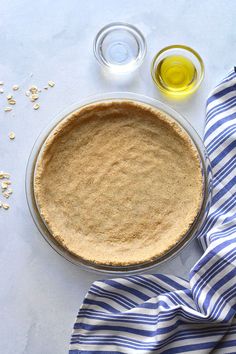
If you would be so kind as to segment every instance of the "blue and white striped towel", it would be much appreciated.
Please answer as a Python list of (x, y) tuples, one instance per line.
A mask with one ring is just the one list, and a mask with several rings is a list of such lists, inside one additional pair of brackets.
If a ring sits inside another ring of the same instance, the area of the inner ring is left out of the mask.
[(204, 141), (211, 161), (213, 172), (213, 200), (209, 215), (198, 236), (200, 242), (205, 249), (205, 253), (190, 272), (189, 282), (181, 278), (173, 276), (156, 274), (152, 275), (140, 275), (95, 282), (90, 289), (79, 312), (71, 340), (70, 354), (86, 354), (90, 353), (111, 354), (132, 353), (136, 351), (140, 354), (155, 353), (196, 353), (200, 354), (213, 353), (236, 353), (236, 321), (235, 317), (236, 307), (236, 74), (234, 70), (215, 89), (207, 101), (207, 116)]

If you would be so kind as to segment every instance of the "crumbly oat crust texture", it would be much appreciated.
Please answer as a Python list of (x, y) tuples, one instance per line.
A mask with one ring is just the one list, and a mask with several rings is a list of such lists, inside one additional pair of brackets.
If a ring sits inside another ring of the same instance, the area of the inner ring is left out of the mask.
[(52, 235), (65, 249), (82, 259), (95, 264), (121, 266), (139, 264), (153, 260), (163, 255), (176, 245), (186, 234), (194, 221), (200, 209), (202, 201), (203, 180), (198, 152), (185, 131), (166, 114), (151, 106), (131, 100), (115, 100), (95, 103), (84, 106), (66, 117), (53, 131), (47, 139), (39, 156), (35, 172), (34, 185), (35, 196), (40, 213)]

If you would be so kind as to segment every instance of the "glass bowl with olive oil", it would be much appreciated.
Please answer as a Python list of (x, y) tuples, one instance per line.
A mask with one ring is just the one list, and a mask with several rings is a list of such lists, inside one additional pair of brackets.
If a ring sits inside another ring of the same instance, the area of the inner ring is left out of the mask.
[(204, 76), (204, 67), (203, 60), (197, 52), (191, 48), (183, 45), (173, 45), (165, 48), (158, 52), (153, 59), (151, 66), (151, 72), (153, 80), (157, 87), (164, 93), (171, 97), (181, 98), (195, 92), (198, 88), (202, 81)]

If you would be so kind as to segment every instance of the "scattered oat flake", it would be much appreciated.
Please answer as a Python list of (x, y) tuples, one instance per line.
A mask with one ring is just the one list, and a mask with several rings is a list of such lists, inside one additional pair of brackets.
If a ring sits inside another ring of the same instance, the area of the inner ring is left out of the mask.
[(2, 171), (0, 171), (0, 179), (9, 179), (10, 178), (10, 174)]
[(11, 107), (8, 107), (4, 108), (5, 113), (6, 112), (8, 112), (12, 111), (12, 108)]
[(3, 196), (8, 199), (11, 195), (13, 193), (11, 189), (6, 189), (8, 190), (4, 190), (2, 193)]
[(10, 132), (9, 134), (9, 138), (12, 140), (16, 139), (15, 138), (15, 133), (14, 132)]
[(51, 81), (48, 81), (48, 85), (51, 87), (54, 87), (55, 86), (55, 82)]
[(32, 85), (29, 89), (30, 92), (33, 93), (33, 94), (38, 92), (38, 88), (34, 85)]
[(12, 88), (15, 92), (16, 91), (19, 89), (19, 85), (13, 85)]
[(34, 110), (38, 110), (40, 107), (40, 105), (36, 103), (36, 104), (33, 105)]
[(8, 103), (12, 105), (15, 105), (16, 104), (16, 100), (15, 99), (12, 99), (8, 100)]
[(25, 94), (28, 98), (30, 95), (30, 91), (26, 91)]
[(2, 81), (0, 81), (0, 85), (4, 85), (4, 82)]
[(10, 100), (14, 97), (10, 94), (9, 94), (6, 96), (7, 100)]
[(2, 206), (2, 202), (0, 200), (0, 209)]
[(8, 188), (8, 184), (6, 182), (2, 182), (1, 185), (2, 190), (3, 189), (7, 189)]
[(32, 102), (36, 101), (39, 97), (39, 95), (35, 93), (36, 94), (32, 94), (30, 98)]
[(3, 88), (0, 88), (0, 92), (1, 94), (5, 92), (4, 91)]
[(8, 210), (10, 207), (8, 204), (2, 203), (2, 205), (3, 209)]

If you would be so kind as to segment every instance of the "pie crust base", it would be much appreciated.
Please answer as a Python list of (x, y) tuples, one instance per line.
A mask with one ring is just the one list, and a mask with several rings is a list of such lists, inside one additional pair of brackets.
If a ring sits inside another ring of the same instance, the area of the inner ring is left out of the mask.
[(53, 237), (67, 250), (81, 259), (95, 264), (121, 266), (133, 265), (152, 261), (163, 255), (176, 245), (186, 234), (199, 212), (203, 196), (203, 180), (198, 152), (186, 132), (172, 119), (166, 114), (151, 106), (131, 100), (115, 100), (90, 104), (75, 111), (60, 122), (46, 140), (38, 159), (35, 171), (34, 190), (36, 201), (41, 215)]

